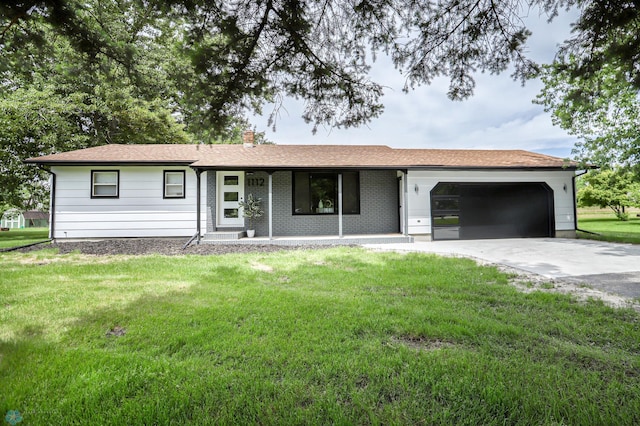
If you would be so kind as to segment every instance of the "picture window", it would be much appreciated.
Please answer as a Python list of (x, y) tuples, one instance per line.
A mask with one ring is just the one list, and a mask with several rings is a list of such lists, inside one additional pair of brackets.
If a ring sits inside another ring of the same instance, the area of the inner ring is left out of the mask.
[[(338, 214), (338, 173), (332, 172), (295, 172), (293, 177), (294, 182), (293, 201), (294, 210), (293, 215), (315, 215)], [(342, 172), (342, 206), (343, 214), (360, 214), (359, 172)]]

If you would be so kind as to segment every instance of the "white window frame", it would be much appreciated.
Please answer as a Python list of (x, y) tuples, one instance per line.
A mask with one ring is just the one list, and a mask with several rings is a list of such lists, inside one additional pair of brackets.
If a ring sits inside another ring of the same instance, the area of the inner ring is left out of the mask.
[[(119, 198), (119, 170), (91, 170), (91, 198)], [(96, 176), (101, 175), (106, 175), (111, 174), (115, 177), (114, 181), (101, 182), (97, 182)], [(113, 187), (114, 189), (113, 193), (105, 194), (96, 194), (96, 187)]]
[[(186, 175), (184, 170), (163, 170), (163, 199), (184, 199), (186, 195), (185, 187)], [(173, 183), (168, 183), (167, 178), (171, 175), (177, 175), (181, 176), (181, 183), (177, 184)], [(167, 189), (171, 187), (181, 187), (181, 190), (178, 195), (169, 194)]]

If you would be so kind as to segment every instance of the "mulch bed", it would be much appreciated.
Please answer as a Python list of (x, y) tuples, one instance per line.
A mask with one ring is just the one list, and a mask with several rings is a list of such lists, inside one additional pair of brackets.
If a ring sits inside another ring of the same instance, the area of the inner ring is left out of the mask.
[(20, 249), (19, 252), (29, 252), (49, 248), (58, 248), (60, 255), (75, 252), (92, 255), (147, 255), (151, 254), (170, 255), (215, 255), (233, 253), (272, 252), (288, 250), (327, 248), (329, 246), (314, 246), (310, 245), (292, 246), (264, 245), (236, 244), (203, 244), (197, 245), (193, 244), (182, 250), (188, 239), (160, 238), (124, 238), (120, 239), (109, 239), (97, 241), (79, 241), (46, 243)]

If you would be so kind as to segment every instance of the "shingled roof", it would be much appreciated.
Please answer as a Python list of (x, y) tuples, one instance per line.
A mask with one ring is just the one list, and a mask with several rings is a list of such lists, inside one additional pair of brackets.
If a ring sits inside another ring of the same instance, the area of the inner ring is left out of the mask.
[(215, 145), (156, 144), (123, 145), (119, 143), (71, 151), (26, 159), (26, 163), (51, 164), (102, 164), (143, 163), (176, 164), (191, 164), (204, 156), (203, 152)]
[(49, 218), (49, 214), (48, 212), (36, 211), (26, 211), (22, 213), (25, 220), (48, 220)]
[(241, 145), (171, 145), (167, 144), (145, 145), (119, 145), (114, 144), (27, 159), (27, 163), (50, 165), (121, 165), (156, 164), (189, 165), (196, 168), (227, 169), (266, 169), (335, 168), (386, 169), (434, 168), (493, 168), (538, 169), (576, 168), (576, 164), (559, 158), (521, 150), (394, 149), (387, 146), (373, 145), (258, 145), (249, 147)]

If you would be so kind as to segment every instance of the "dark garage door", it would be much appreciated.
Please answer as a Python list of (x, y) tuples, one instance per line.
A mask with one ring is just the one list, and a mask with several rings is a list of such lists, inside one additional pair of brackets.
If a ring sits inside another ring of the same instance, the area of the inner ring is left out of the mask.
[(516, 238), (523, 237), (548, 237), (554, 235), (553, 208), (553, 192), (547, 184), (543, 183), (440, 183), (431, 191), (432, 235), (434, 240), (457, 239)]

